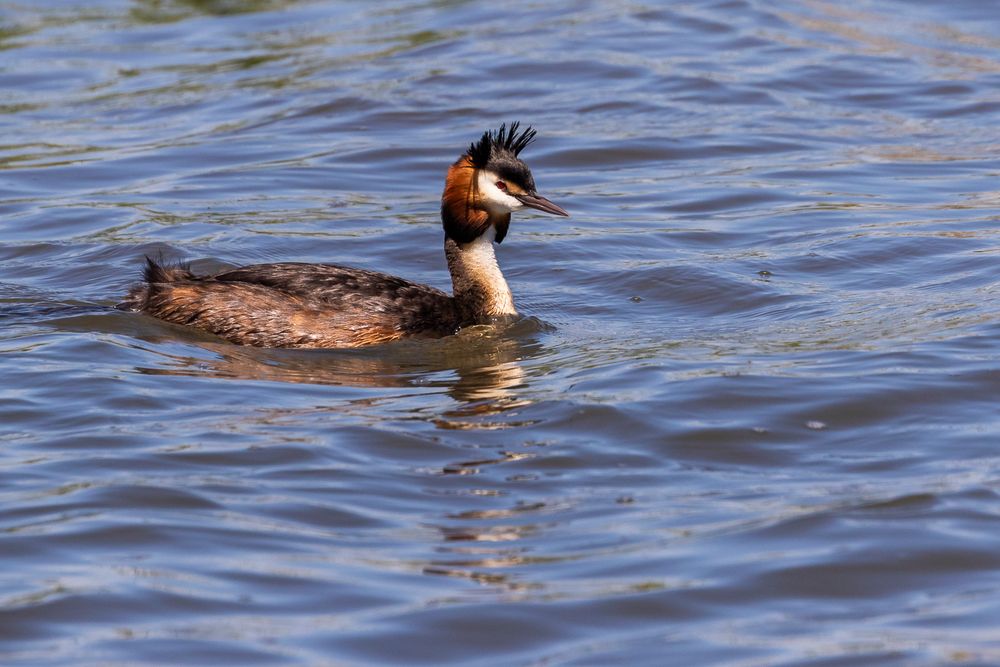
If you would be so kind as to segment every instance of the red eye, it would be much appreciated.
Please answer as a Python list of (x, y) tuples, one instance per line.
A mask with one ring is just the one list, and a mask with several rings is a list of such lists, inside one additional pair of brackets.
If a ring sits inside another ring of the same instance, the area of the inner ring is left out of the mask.
[(507, 186), (505, 182), (501, 180), (495, 183), (496, 187), (502, 191), (506, 192), (507, 188)]

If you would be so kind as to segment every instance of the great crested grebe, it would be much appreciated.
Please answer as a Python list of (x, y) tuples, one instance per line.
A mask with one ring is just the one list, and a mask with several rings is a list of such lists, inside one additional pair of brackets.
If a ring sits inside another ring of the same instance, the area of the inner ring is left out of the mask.
[(266, 347), (307, 348), (348, 348), (388, 342), (407, 337), (438, 337), (452, 334), (464, 326), (492, 323), (516, 315), (512, 295), (496, 261), (493, 244), (501, 242), (507, 234), (511, 212), (527, 207), (566, 217), (567, 211), (538, 194), (529, 168), (518, 156), (537, 134), (530, 126), (519, 133), (519, 122), (483, 134), (448, 170), (441, 205), (446, 257), (452, 279), (453, 297), (437, 289), (382, 273), (328, 264), (282, 263), (252, 265), (208, 276), (196, 276), (184, 267), (168, 267), (147, 258), (143, 282), (132, 289), (118, 308), (142, 312), (165, 321), (192, 326), (239, 344)]

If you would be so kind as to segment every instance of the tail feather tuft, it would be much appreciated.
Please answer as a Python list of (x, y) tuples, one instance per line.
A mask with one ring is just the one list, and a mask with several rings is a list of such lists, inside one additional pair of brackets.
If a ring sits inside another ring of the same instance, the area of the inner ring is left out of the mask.
[(195, 276), (186, 265), (182, 265), (168, 266), (162, 263), (162, 259), (158, 261), (146, 255), (146, 264), (143, 274), (143, 278), (146, 283), (167, 283), (193, 279)]
[(152, 295), (156, 290), (155, 285), (194, 279), (195, 276), (186, 265), (169, 266), (163, 263), (163, 259), (157, 260), (146, 255), (146, 264), (143, 271), (143, 283), (132, 288), (124, 300), (114, 307), (120, 310), (133, 311), (140, 311), (145, 310)]

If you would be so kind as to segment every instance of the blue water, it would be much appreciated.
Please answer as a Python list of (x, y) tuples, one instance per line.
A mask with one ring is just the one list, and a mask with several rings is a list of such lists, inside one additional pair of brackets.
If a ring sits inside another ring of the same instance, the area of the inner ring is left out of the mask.
[[(281, 0), (0, 1), (0, 604), (0, 665), (993, 665), (1000, 664), (1000, 234), (1000, 38), (1000, 7), (991, 2), (813, 1), (597, 2), (297, 2)], [(298, 351), (239, 348), (202, 333), (111, 308), (138, 278), (144, 254), (189, 262), (197, 272), (269, 261), (333, 262), (381, 270), (448, 289), (438, 209), (445, 168), (483, 131), (515, 119), (538, 128), (538, 140), (523, 153), (541, 192), (573, 213), (569, 219), (519, 213), (497, 254), (525, 320), (506, 332), (477, 327), (452, 337), (354, 350)]]

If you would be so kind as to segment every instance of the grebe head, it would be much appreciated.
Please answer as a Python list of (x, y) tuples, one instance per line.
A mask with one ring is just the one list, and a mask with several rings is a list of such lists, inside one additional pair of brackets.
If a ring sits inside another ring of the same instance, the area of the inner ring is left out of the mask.
[(492, 227), (496, 229), (495, 242), (500, 243), (506, 234), (511, 212), (527, 207), (562, 216), (569, 215), (564, 209), (537, 193), (532, 174), (526, 163), (517, 156), (535, 137), (536, 131), (529, 126), (519, 133), (519, 122), (513, 122), (509, 128), (504, 123), (497, 131), (486, 131), (449, 169), (442, 201), (442, 218), (446, 235), (461, 244), (473, 241)]

